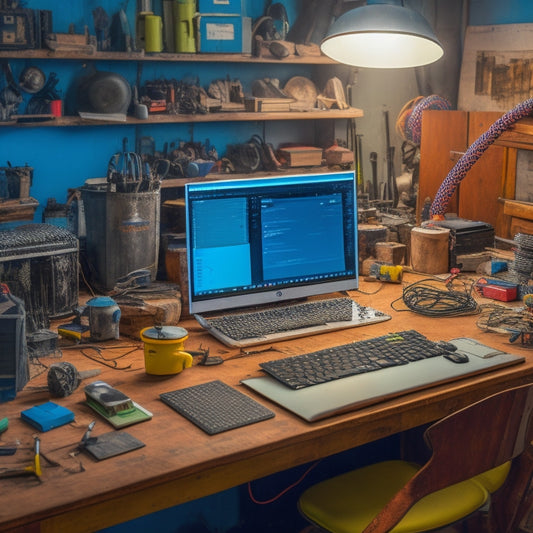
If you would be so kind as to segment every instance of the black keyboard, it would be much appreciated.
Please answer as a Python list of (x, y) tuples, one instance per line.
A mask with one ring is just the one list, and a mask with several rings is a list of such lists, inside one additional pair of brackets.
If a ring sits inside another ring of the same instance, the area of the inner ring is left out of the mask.
[(348, 322), (356, 320), (362, 323), (367, 319), (371, 323), (390, 318), (388, 315), (367, 307), (361, 306), (348, 297), (340, 297), (327, 299), (307, 301), (302, 303), (275, 306), (249, 312), (239, 312), (222, 316), (208, 318), (200, 315), (195, 315), (200, 324), (208, 329), (216, 330), (231, 339), (240, 340), (259, 337), (275, 333), (292, 331), (308, 327), (312, 327), (334, 322)]
[(444, 344), (431, 341), (421, 334), (414, 330), (409, 330), (351, 343), (296, 356), (260, 363), (261, 368), (282, 383), (293, 389), (298, 389), (358, 374), (375, 371), (392, 366), (405, 365), (417, 360), (446, 355), (451, 349)]

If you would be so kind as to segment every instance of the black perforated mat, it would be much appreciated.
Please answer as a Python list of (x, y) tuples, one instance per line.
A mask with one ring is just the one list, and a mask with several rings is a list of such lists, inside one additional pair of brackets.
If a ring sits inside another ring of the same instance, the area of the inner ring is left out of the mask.
[(274, 413), (251, 398), (219, 380), (215, 380), (206, 383), (161, 394), (161, 400), (206, 432), (211, 435), (254, 423), (274, 417)]

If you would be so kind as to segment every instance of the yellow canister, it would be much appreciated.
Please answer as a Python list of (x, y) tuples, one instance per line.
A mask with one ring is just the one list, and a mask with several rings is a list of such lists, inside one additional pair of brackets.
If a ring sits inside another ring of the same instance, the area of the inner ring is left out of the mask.
[(184, 343), (188, 336), (188, 332), (184, 328), (173, 326), (164, 326), (162, 327), (152, 327), (144, 328), (140, 333), (140, 337), (144, 344), (145, 370), (147, 374), (160, 375), (165, 375), (178, 374), (186, 368), (192, 367), (193, 357), (184, 350)]
[(162, 34), (163, 30), (163, 24), (160, 16), (150, 15), (145, 16), (145, 51), (150, 53), (155, 52), (162, 52), (163, 48), (163, 38)]

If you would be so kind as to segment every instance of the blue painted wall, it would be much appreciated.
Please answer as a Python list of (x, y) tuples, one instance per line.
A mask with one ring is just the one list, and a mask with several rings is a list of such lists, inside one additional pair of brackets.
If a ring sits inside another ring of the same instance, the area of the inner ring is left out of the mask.
[(469, 17), (469, 25), (486, 25), (505, 24), (528, 23), (533, 22), (533, 2), (529, 0), (469, 0), (469, 6), (470, 10)]

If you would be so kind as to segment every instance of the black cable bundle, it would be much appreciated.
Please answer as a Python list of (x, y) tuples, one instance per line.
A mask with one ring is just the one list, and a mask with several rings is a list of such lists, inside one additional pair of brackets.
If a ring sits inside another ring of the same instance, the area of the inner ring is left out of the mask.
[[(402, 298), (405, 305), (412, 311), (422, 315), (433, 317), (455, 316), (460, 315), (473, 314), (479, 311), (477, 303), (471, 295), (471, 291), (459, 292), (451, 288), (441, 289), (434, 285), (435, 280), (421, 280), (410, 285), (404, 288)], [(390, 305), (394, 308), (394, 302)]]

